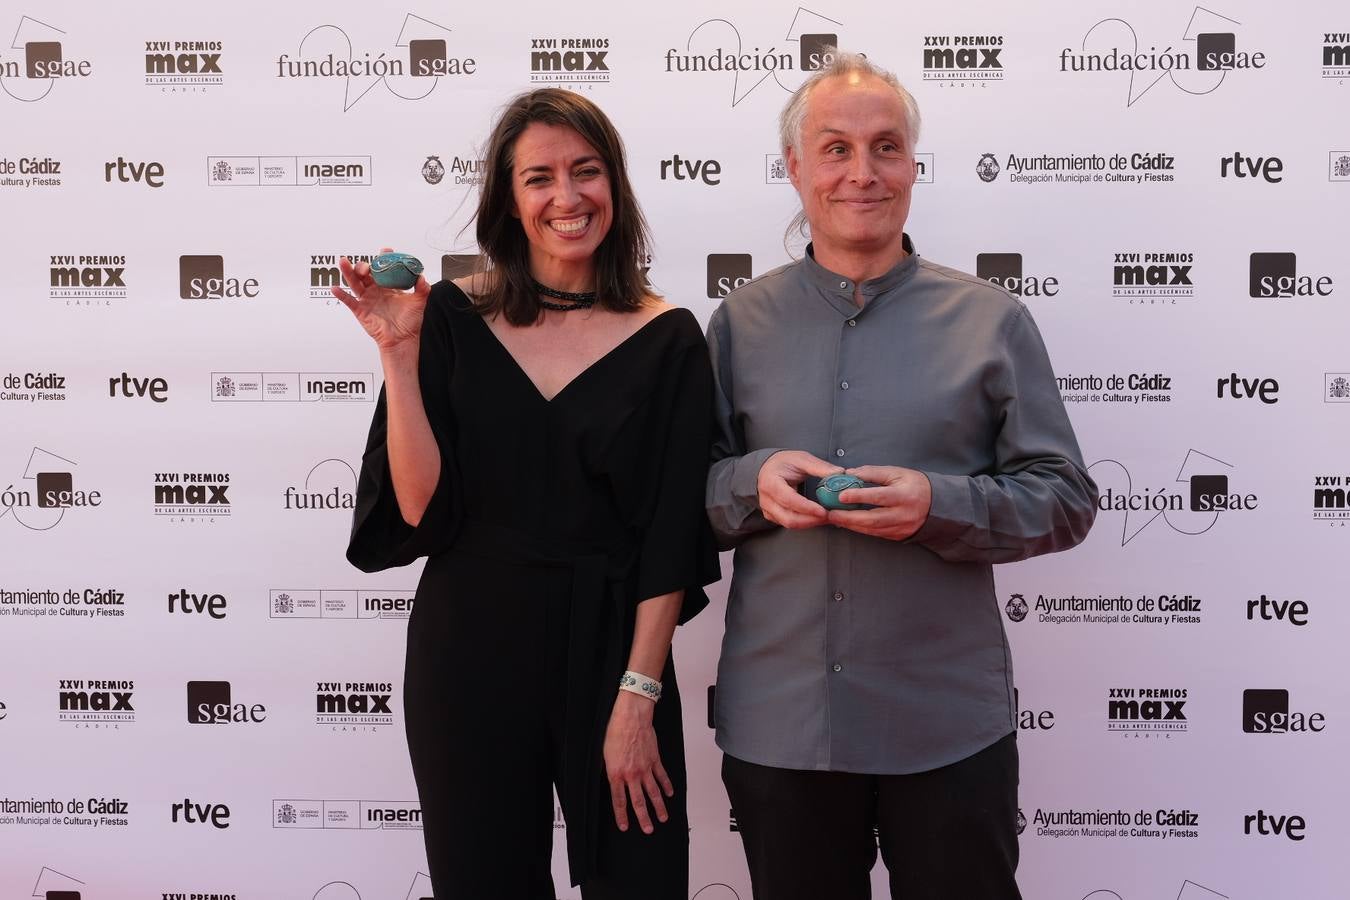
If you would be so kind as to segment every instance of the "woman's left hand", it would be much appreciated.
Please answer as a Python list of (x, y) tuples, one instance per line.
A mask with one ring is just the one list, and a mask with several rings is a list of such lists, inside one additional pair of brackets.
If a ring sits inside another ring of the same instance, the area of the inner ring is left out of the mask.
[(627, 691), (619, 691), (608, 724), (603, 750), (615, 821), (620, 831), (628, 831), (628, 805), (630, 800), (639, 825), (645, 834), (655, 831), (647, 804), (660, 822), (666, 822), (669, 818), (663, 797), (674, 797), (674, 788), (661, 762), (653, 722), (655, 703), (643, 697)]

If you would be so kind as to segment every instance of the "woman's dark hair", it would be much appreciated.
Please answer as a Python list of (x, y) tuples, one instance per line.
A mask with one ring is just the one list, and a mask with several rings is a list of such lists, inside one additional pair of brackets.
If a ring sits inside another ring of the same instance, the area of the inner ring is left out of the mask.
[(597, 305), (613, 311), (635, 311), (650, 293), (642, 271), (651, 244), (647, 226), (628, 178), (622, 141), (608, 117), (591, 101), (568, 91), (549, 88), (522, 93), (507, 104), (493, 128), (485, 154), (485, 171), (475, 216), (477, 240), (490, 273), (475, 304), (484, 316), (502, 312), (513, 326), (534, 324), (541, 312), (529, 267), (529, 244), (519, 219), (511, 214), (515, 142), (532, 122), (571, 128), (597, 151), (606, 167), (611, 189), (612, 223), (595, 254)]

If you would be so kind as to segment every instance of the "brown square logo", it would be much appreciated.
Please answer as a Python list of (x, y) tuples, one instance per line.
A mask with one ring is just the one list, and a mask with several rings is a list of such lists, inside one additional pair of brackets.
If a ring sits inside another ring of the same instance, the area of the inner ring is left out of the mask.
[(446, 60), (447, 48), (445, 40), (411, 40), (409, 44), (410, 68), (412, 76), (434, 76), (446, 74)]
[(802, 34), (799, 39), (800, 53), (800, 67), (802, 71), (814, 71), (827, 67), (834, 59), (834, 50), (838, 45), (838, 38), (837, 34), (817, 33), (815, 34)]
[(473, 274), (477, 270), (479, 263), (479, 254), (442, 254), (442, 280), (451, 280)]
[(187, 686), (187, 721), (192, 724), (230, 724), (231, 686), (229, 682), (221, 681), (188, 681)]
[(725, 298), (732, 290), (750, 281), (752, 277), (752, 254), (707, 254), (707, 296), (711, 299)]
[(53, 508), (68, 507), (72, 505), (71, 500), (73, 493), (73, 478), (71, 473), (38, 473), (36, 477), (38, 496), (38, 506), (42, 508)]
[(62, 50), (62, 45), (58, 42), (27, 42), (25, 46), (27, 69), (27, 78), (49, 78), (58, 77), (63, 59)]
[(185, 299), (221, 298), (224, 285), (224, 271), (223, 256), (183, 255), (180, 259), (180, 298)]

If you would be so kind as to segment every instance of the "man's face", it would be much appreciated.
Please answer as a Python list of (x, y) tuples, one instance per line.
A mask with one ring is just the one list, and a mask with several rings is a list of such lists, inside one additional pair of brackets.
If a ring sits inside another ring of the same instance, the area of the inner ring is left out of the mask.
[(787, 148), (788, 174), (801, 199), (816, 249), (844, 253), (884, 252), (898, 245), (910, 207), (912, 187), (917, 175), (916, 163), (908, 148), (903, 105), (893, 89), (878, 79), (864, 75), (848, 75), (821, 81), (808, 97), (799, 148)]

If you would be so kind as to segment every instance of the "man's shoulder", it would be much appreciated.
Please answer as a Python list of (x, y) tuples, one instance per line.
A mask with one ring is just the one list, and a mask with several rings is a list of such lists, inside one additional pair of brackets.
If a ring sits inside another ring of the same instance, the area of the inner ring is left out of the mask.
[(950, 295), (954, 298), (973, 303), (987, 304), (1003, 314), (1019, 314), (1025, 307), (1020, 299), (1002, 286), (976, 276), (920, 257), (918, 270), (928, 289)]
[(798, 293), (793, 290), (800, 261), (795, 261), (777, 267), (754, 278), (731, 291), (715, 309), (709, 323), (709, 333), (725, 335), (732, 330), (758, 327), (758, 323), (779, 319), (783, 311), (792, 305)]
[(726, 297), (723, 305), (734, 305), (738, 307), (746, 307), (784, 302), (790, 299), (785, 289), (791, 287), (799, 276), (799, 270), (802, 264), (800, 259), (792, 262), (779, 266), (752, 279), (731, 291)]

